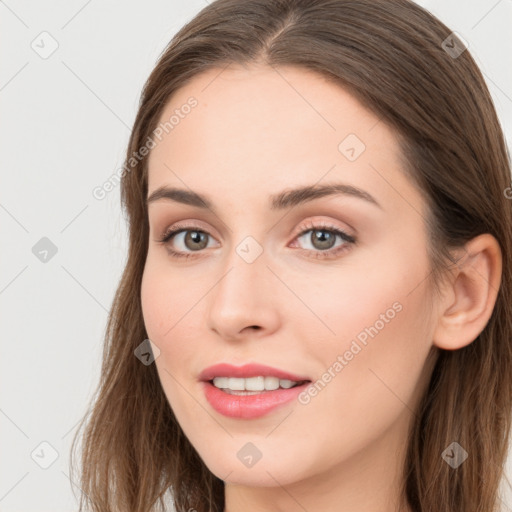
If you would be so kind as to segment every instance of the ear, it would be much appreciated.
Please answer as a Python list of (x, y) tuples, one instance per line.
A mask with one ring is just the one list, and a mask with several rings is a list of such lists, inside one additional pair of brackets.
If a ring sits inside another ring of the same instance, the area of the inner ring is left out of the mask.
[(499, 244), (493, 236), (487, 233), (478, 236), (466, 243), (464, 247), (458, 252), (459, 258), (440, 300), (440, 305), (438, 323), (434, 332), (433, 344), (439, 348), (447, 350), (455, 350), (468, 345), (476, 339), (488, 323), (494, 308), (501, 280), (502, 270), (502, 256)]

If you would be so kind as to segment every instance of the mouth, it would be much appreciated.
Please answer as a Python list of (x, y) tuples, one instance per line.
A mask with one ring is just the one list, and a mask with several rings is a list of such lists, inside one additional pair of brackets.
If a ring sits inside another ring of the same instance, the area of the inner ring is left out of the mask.
[(242, 387), (238, 380), (249, 381), (248, 387), (251, 387), (251, 379), (257, 379), (257, 385), (261, 388), (261, 380), (265, 386), (265, 378), (237, 379), (233, 382), (225, 383), (226, 377), (222, 377), (202, 382), (204, 395), (207, 401), (214, 411), (226, 417), (238, 419), (253, 420), (269, 414), (273, 411), (292, 404), (312, 382), (308, 380), (294, 382), (287, 380), (283, 382), (279, 379), (269, 381), (271, 389), (245, 389), (246, 381), (243, 389), (231, 389), (231, 387)]
[(215, 411), (227, 417), (241, 419), (254, 419), (267, 414), (276, 409), (291, 403), (312, 382), (308, 377), (296, 375), (280, 369), (256, 363), (251, 363), (240, 366), (236, 366), (225, 363), (220, 363), (203, 370), (199, 376), (206, 400)]

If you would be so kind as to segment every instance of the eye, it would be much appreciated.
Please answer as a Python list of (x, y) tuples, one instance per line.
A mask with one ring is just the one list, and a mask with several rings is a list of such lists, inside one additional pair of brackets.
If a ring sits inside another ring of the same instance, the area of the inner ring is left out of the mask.
[[(305, 238), (312, 248), (300, 249), (315, 258), (331, 258), (350, 248), (350, 246), (356, 243), (356, 239), (342, 230), (334, 226), (322, 224), (323, 223), (315, 224), (311, 222), (309, 225), (301, 226), (299, 233), (294, 240)], [(205, 231), (195, 226), (189, 225), (182, 226), (180, 225), (167, 230), (157, 242), (166, 245), (171, 256), (175, 258), (183, 258), (195, 257), (194, 252), (198, 252), (208, 247), (208, 239), (211, 235)], [(171, 242), (181, 244), (185, 249), (174, 250), (171, 246)], [(342, 243), (333, 249), (337, 237)], [(306, 235), (311, 232), (308, 238)]]
[[(306, 242), (308, 242), (314, 249), (303, 249), (311, 253), (313, 258), (330, 258), (338, 256), (340, 253), (350, 249), (350, 246), (356, 243), (356, 239), (336, 226), (328, 225), (321, 223), (317, 224), (311, 223), (305, 227), (309, 228), (305, 230), (303, 225), (300, 229), (302, 230), (296, 238), (297, 239), (305, 238)], [(333, 249), (335, 243), (337, 238), (341, 240), (342, 243)]]
[(166, 231), (163, 236), (158, 242), (164, 245), (167, 245), (168, 250), (172, 257), (183, 257), (187, 258), (195, 255), (180, 251), (176, 251), (170, 247), (171, 243), (177, 241), (177, 242), (185, 245), (185, 249), (190, 249), (189, 244), (192, 248), (192, 252), (197, 252), (207, 247), (207, 237), (211, 235), (195, 226), (176, 226)]

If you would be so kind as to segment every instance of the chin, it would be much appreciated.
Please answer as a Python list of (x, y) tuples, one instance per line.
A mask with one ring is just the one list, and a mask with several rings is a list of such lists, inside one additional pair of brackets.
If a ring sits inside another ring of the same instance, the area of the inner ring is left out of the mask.
[[(264, 444), (264, 440), (254, 442), (261, 448), (262, 455), (259, 460), (251, 462), (250, 458), (246, 459), (245, 464), (243, 461), (247, 454), (256, 454), (255, 448), (252, 448), (247, 440), (237, 441), (231, 440), (235, 446), (234, 448), (220, 447), (219, 453), (211, 452), (207, 454), (200, 453), (201, 458), (211, 472), (217, 477), (223, 481), (238, 485), (243, 485), (255, 487), (272, 487), (290, 484), (305, 478), (306, 461), (301, 458), (300, 468), (297, 464), (297, 452), (287, 457), (279, 450)], [(265, 455), (267, 449), (270, 455)], [(234, 456), (227, 456), (231, 452)]]
[(291, 467), (285, 468), (271, 466), (273, 465), (248, 468), (240, 467), (234, 467), (227, 464), (223, 465), (216, 464), (214, 468), (209, 468), (214, 475), (228, 483), (238, 485), (252, 487), (275, 487), (281, 485), (289, 485), (297, 480), (290, 472)]

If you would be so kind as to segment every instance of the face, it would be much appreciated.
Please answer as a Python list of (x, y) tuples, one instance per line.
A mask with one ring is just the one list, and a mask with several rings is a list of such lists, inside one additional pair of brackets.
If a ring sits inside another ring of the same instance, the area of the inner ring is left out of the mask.
[[(147, 335), (160, 351), (155, 362), (163, 389), (182, 429), (210, 470), (222, 480), (248, 486), (273, 486), (325, 479), (320, 476), (356, 465), (366, 468), (380, 460), (388, 468), (400, 447), (424, 382), (425, 363), (432, 345), (433, 321), (426, 306), (432, 298), (426, 279), (431, 271), (427, 255), (426, 208), (424, 198), (404, 173), (394, 133), (342, 88), (311, 72), (296, 68), (232, 67), (200, 74), (171, 98), (160, 119), (163, 124), (174, 115), (173, 128), (163, 132), (149, 156), (148, 184), (149, 246), (140, 293)], [(153, 194), (163, 186), (203, 196), (204, 204), (182, 194)], [(318, 188), (338, 184), (338, 191), (295, 194), (291, 191), (306, 187)], [(254, 389), (252, 394), (223, 391), (205, 380), (225, 376), (215, 382), (222, 388)], [(207, 368), (222, 363), (235, 366), (226, 370)], [(159, 242), (173, 229), (179, 230), (164, 243)], [(257, 386), (275, 387), (277, 381), (280, 389), (261, 391)], [(293, 379), (308, 382), (290, 389)]]

